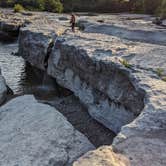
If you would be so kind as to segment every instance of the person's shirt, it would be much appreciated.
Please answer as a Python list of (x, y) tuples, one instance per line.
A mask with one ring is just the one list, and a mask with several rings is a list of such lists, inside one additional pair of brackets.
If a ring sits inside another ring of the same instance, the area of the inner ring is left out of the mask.
[(73, 23), (75, 23), (75, 19), (76, 20), (74, 15), (72, 15), (71, 20), (70, 22)]

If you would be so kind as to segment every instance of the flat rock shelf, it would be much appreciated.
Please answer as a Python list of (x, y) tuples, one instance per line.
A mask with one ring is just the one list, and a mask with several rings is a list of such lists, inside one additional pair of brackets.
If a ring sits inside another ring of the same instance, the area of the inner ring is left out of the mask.
[[(124, 14), (112, 15), (103, 15), (91, 17), (89, 16), (80, 16), (78, 25), (83, 31), (78, 30), (73, 34), (68, 28), (68, 21), (60, 19), (61, 15), (50, 13), (32, 13), (33, 17), (29, 16), (30, 23), (19, 29), (19, 54), (32, 65), (45, 72), (56, 80), (59, 85), (71, 91), (85, 107), (93, 118), (117, 134), (113, 141), (112, 145), (100, 147), (99, 149), (89, 152), (74, 162), (73, 166), (110, 165), (116, 165), (116, 164), (136, 166), (166, 166), (166, 143), (165, 139), (166, 133), (166, 58), (165, 54), (166, 50), (165, 42), (166, 36), (166, 29), (157, 26), (152, 23), (153, 17), (146, 15), (128, 15)], [(101, 19), (106, 19), (102, 24)], [(67, 18), (70, 16), (62, 15)]]

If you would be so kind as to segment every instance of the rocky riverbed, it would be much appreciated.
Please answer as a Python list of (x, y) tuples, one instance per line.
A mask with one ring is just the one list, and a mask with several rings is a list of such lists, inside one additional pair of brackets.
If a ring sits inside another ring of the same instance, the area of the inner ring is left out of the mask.
[[(68, 25), (69, 16), (50, 13), (37, 13), (25, 14), (27, 18), (23, 20), (24, 24), (28, 19), (28, 23), (23, 27), (19, 28), (19, 54), (32, 65), (46, 72), (51, 76), (56, 79), (59, 85), (68, 89), (75, 95), (88, 110), (89, 114), (95, 119), (117, 134), (112, 145), (102, 147), (86, 154), (74, 163), (75, 166), (108, 165), (155, 166), (157, 165), (162, 166), (166, 166), (166, 143), (165, 139), (166, 133), (166, 58), (165, 54), (166, 52), (166, 30), (162, 27), (152, 24), (153, 17), (141, 15), (119, 15), (79, 16), (78, 27), (85, 30), (83, 31), (78, 30), (74, 33), (70, 32)], [(16, 14), (11, 14), (5, 23), (10, 22)], [(45, 63), (48, 63), (48, 68), (45, 68)]]

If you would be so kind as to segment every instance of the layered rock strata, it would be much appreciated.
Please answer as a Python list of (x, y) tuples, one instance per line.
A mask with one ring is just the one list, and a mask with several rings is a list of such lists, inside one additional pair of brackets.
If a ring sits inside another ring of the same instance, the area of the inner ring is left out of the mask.
[[(47, 35), (32, 31), (29, 29), (22, 29), (20, 33), (20, 52), (25, 59), (38, 68), (45, 70), (44, 65), (45, 57), (48, 56), (48, 64), (47, 73), (55, 78), (59, 84), (73, 91), (75, 95), (79, 97), (80, 101), (87, 107), (91, 116), (109, 128), (117, 133), (120, 132), (113, 142), (113, 152), (117, 151), (122, 154), (130, 160), (130, 164), (136, 166), (141, 164), (143, 166), (151, 166), (156, 164), (165, 165), (165, 143), (164, 138), (166, 126), (164, 122), (165, 116), (165, 105), (166, 97), (165, 93), (166, 85), (164, 81), (165, 69), (165, 58), (164, 53), (166, 48), (163, 46), (145, 43), (141, 43), (123, 40), (112, 36), (87, 33), (81, 33), (73, 34), (67, 33), (60, 37), (56, 38), (56, 34), (52, 37), (51, 35)], [(160, 136), (156, 138), (155, 133), (162, 131)], [(162, 74), (157, 73), (159, 68), (162, 68)], [(160, 150), (163, 155), (157, 155)], [(51, 48), (49, 47), (52, 42), (54, 43)], [(87, 165), (83, 161), (82, 165)], [(135, 118), (137, 119), (133, 122), (132, 122)], [(92, 157), (92, 164), (94, 160)], [(105, 157), (108, 158), (107, 154)]]
[[(144, 92), (134, 87), (129, 77), (130, 73), (129, 69), (125, 69), (115, 57), (109, 47), (109, 42), (105, 41), (104, 37), (100, 35), (90, 35), (82, 33), (74, 36), (70, 33), (63, 36), (65, 37), (58, 37), (52, 40), (51, 35), (47, 35), (31, 31), (24, 28), (20, 33), (20, 46), (19, 51), (22, 56), (33, 65), (41, 69), (44, 69), (44, 63), (45, 59), (48, 55), (49, 46), (53, 42), (55, 43), (51, 49), (48, 60), (48, 68), (47, 70), (48, 74), (55, 78), (59, 84), (73, 91), (75, 95), (79, 97), (83, 104), (87, 106), (91, 115), (96, 119), (115, 132), (118, 133), (123, 125), (127, 124), (133, 120), (141, 111), (144, 105), (143, 100), (144, 96)], [(118, 42), (118, 39), (113, 39), (107, 37), (108, 41)], [(101, 47), (103, 43), (106, 44)], [(99, 37), (101, 41), (97, 39)]]
[(14, 13), (12, 10), (8, 9), (0, 9), (0, 41), (5, 42), (10, 42), (17, 39), (17, 36), (18, 38), (20, 28), (26, 26), (26, 25), (31, 23), (34, 20), (38, 18), (38, 15), (33, 15), (33, 14), (28, 12), (18, 13)]

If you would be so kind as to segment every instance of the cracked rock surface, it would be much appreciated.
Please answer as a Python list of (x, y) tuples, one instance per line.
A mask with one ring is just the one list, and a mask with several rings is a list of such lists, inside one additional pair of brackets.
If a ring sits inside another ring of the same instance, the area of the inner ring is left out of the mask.
[(94, 17), (87, 16), (81, 17), (78, 22), (79, 27), (83, 29), (84, 29), (85, 32), (90, 33), (97, 33), (116, 36), (121, 38), (130, 40), (143, 42), (155, 44), (166, 45), (166, 41), (165, 37), (166, 33), (166, 29), (164, 27), (153, 24), (153, 19), (154, 21), (155, 17), (149, 15), (137, 14), (113, 14), (115, 15), (99, 14), (101, 15), (93, 16)]
[(1, 134), (0, 143), (0, 165), (3, 166), (64, 166), (68, 166), (72, 165), (72, 162), (85, 153), (90, 150), (94, 149), (94, 147), (88, 140), (88, 139), (79, 132), (73, 128), (73, 126), (67, 121), (65, 117), (54, 108), (47, 105), (38, 103), (33, 96), (29, 95), (18, 97), (12, 100), (5, 105), (0, 108), (0, 136)]
[[(104, 15), (106, 21), (102, 24), (97, 21), (102, 17), (88, 17), (89, 21), (80, 24), (85, 26), (84, 32), (77, 31), (74, 34), (69, 31), (65, 31), (65, 33), (59, 33), (63, 28), (68, 29), (65, 25), (66, 21), (58, 21), (58, 16), (53, 14), (45, 13), (46, 23), (42, 28), (39, 28), (43, 21), (39, 19), (28, 26), (20, 29), (19, 44), (19, 48), (20, 54), (24, 59), (40, 69), (45, 70), (50, 75), (55, 78), (60, 85), (71, 90), (88, 109), (91, 116), (118, 134), (113, 141), (113, 146), (107, 147), (102, 147), (95, 152), (89, 153), (78, 160), (75, 164), (81, 166), (97, 165), (101, 166), (110, 165), (115, 165), (111, 159), (117, 160), (119, 154), (128, 159), (123, 162), (120, 165), (143, 166), (166, 166), (166, 153), (165, 149), (166, 145), (165, 139), (166, 133), (166, 59), (165, 53), (166, 51), (166, 30), (152, 24), (152, 17), (144, 15), (123, 15), (112, 16), (110, 21), (110, 16)], [(47, 70), (44, 68), (44, 62), (47, 56), (48, 62), (48, 66)], [(97, 161), (96, 156), (102, 156)], [(111, 151), (107, 151), (110, 147)]]

